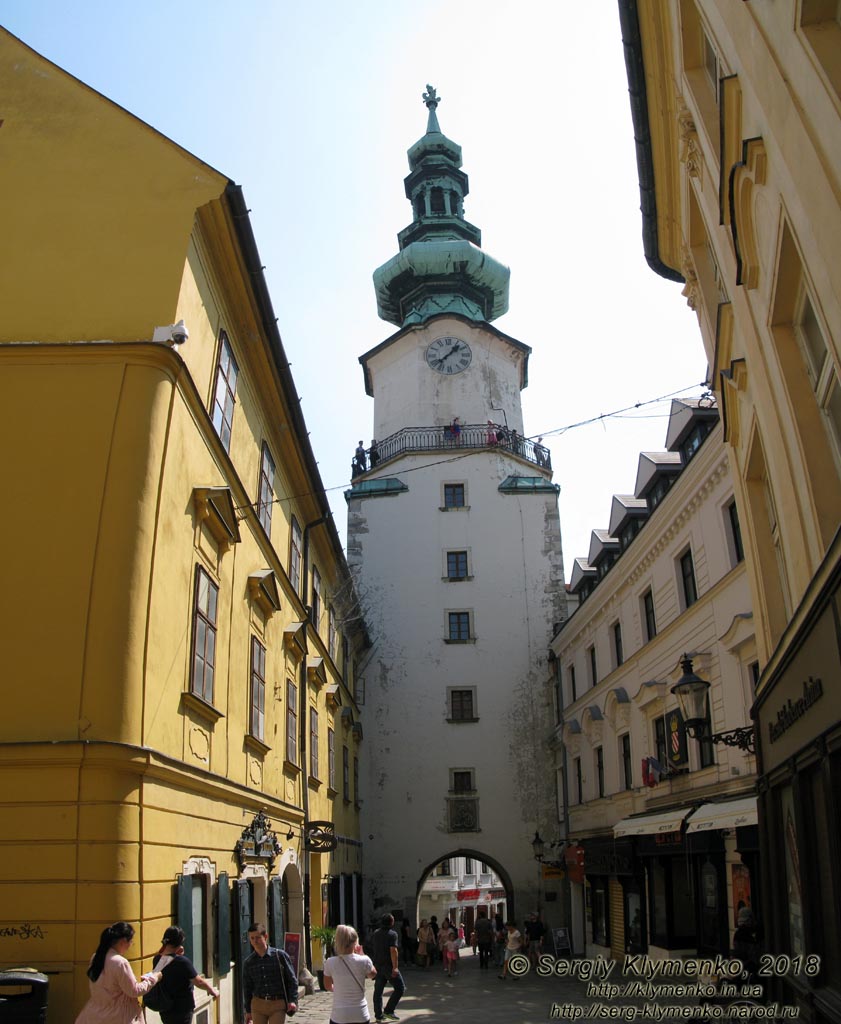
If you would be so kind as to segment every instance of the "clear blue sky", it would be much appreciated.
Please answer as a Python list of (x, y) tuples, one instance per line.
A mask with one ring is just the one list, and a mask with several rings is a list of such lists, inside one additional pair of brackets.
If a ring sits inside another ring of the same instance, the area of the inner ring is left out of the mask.
[[(615, 0), (584, 4), (491, 0), (383, 0), (243, 1), (151, 0), (131, 4), (106, 0), (4, 0), (1, 23), (23, 41), (242, 185), (317, 459), (343, 537), (346, 509), (342, 496), (356, 439), (372, 437), (372, 400), (365, 396), (359, 356), (395, 330), (378, 319), (370, 274), (397, 251), (396, 233), (412, 219), (403, 191), (407, 148), (425, 131), (424, 87), (431, 82), (443, 98), (438, 112), (443, 132), (461, 145), (471, 188), (465, 216), (483, 230), (483, 248), (511, 267), (510, 311), (495, 324), (532, 348), (529, 386), (523, 395), (526, 433), (533, 436), (701, 382), (708, 373), (697, 324), (677, 285), (658, 278), (644, 263), (631, 116)], [(663, 449), (668, 402), (633, 415), (547, 437), (561, 491), (561, 519), (567, 579), (575, 556), (588, 554), (590, 530), (608, 524), (611, 494), (632, 492), (639, 451)]]

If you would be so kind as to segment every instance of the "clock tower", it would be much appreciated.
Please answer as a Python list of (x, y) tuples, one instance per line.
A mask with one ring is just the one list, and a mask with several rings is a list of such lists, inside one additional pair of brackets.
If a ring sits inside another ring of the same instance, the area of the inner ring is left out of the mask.
[(549, 841), (557, 838), (556, 780), (542, 747), (555, 725), (549, 642), (558, 623), (567, 617), (558, 505), (549, 451), (524, 435), (519, 392), (527, 385), (530, 348), (491, 324), (508, 309), (509, 270), (481, 249), (481, 232), (463, 216), (468, 184), (459, 147), (439, 130), (436, 91), (428, 86), (423, 98), (429, 112), (426, 134), (408, 150), (410, 172), (404, 182), (414, 219), (398, 236), (399, 252), (373, 274), (379, 314), (398, 331), (360, 357), (367, 393), (373, 397), (378, 460), (353, 481), (348, 500), (348, 556), (372, 630), (372, 650), (361, 672), (364, 683), (362, 714), (366, 756), (358, 792), (345, 795), (361, 802), (367, 878), (365, 917), (390, 912), (415, 924), (419, 886), (446, 862), (462, 856), (469, 867), (454, 907), (442, 894), (439, 921), (452, 912), (471, 925), (480, 907), (522, 917), (541, 903), (547, 924), (563, 924), (560, 883), (540, 879), (531, 844), (537, 830)]

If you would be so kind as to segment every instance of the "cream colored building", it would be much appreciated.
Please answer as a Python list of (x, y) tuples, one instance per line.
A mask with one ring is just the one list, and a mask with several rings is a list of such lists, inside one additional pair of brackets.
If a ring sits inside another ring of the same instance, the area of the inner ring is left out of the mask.
[(784, 955), (823, 956), (821, 972), (774, 982), (773, 995), (811, 1020), (841, 1020), (841, 937), (836, 909), (841, 893), (836, 877), (841, 824), (834, 800), (841, 742), (841, 694), (837, 587), (841, 561), (841, 14), (836, 0), (619, 0), (639, 163), (646, 257), (657, 272), (685, 282), (684, 293), (696, 315), (721, 408), (750, 575), (761, 676), (754, 705), (760, 770), (760, 829), (765, 874), (763, 916), (766, 949)]
[(6, 491), (2, 585), (5, 697), (0, 729), (0, 967), (25, 963), (51, 973), (50, 1021), (70, 1023), (87, 997), (86, 968), (103, 926), (124, 918), (136, 926), (135, 970), (148, 969), (164, 928), (175, 920), (187, 930), (189, 956), (222, 990), (218, 1007), (199, 992), (197, 1024), (240, 1021), (238, 980), (251, 919), (267, 921), (274, 941), (299, 932), (304, 963), (309, 921), (360, 919), (362, 859), (358, 825), (360, 733), (353, 670), (367, 643), (352, 584), (322, 485), (277, 327), (242, 191), (233, 182), (0, 30), (0, 90), (3, 96), (4, 184), (2, 218), (7, 258), (1, 285), (0, 363)]
[(696, 672), (710, 682), (709, 724), (714, 734), (746, 725), (752, 700), (756, 655), (748, 580), (742, 553), (727, 454), (714, 402), (673, 401), (665, 453), (641, 453), (634, 495), (614, 496), (608, 530), (594, 530), (588, 558), (577, 560), (570, 587), (581, 604), (552, 641), (557, 674), (556, 774), (561, 838), (569, 844), (565, 852), (570, 887), (572, 947), (579, 954), (621, 957), (626, 951), (667, 958), (684, 952), (727, 953), (737, 905), (746, 887), (758, 885), (754, 758), (738, 749), (689, 738), (672, 687), (682, 674), (682, 655), (691, 655)]

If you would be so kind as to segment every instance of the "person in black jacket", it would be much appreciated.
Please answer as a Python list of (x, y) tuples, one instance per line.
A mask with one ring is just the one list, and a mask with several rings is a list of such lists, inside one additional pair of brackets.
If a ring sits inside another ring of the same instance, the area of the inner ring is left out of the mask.
[(194, 1004), (193, 987), (197, 985), (209, 993), (213, 999), (218, 998), (218, 990), (198, 972), (192, 963), (184, 954), (185, 932), (178, 926), (171, 926), (164, 932), (161, 948), (153, 959), (153, 967), (164, 956), (171, 958), (163, 969), (160, 987), (165, 990), (173, 1005), (171, 1009), (161, 1011), (162, 1024), (190, 1024), (193, 1018)]

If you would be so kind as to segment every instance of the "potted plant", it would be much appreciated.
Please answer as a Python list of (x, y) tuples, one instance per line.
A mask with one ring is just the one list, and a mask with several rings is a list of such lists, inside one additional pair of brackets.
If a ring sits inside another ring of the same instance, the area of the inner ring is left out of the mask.
[(320, 989), (324, 991), (324, 964), (327, 958), (333, 954), (333, 944), (335, 937), (335, 928), (324, 925), (311, 926), (310, 933), (312, 941), (319, 941), (322, 945), (322, 963), (321, 968), (316, 971)]

